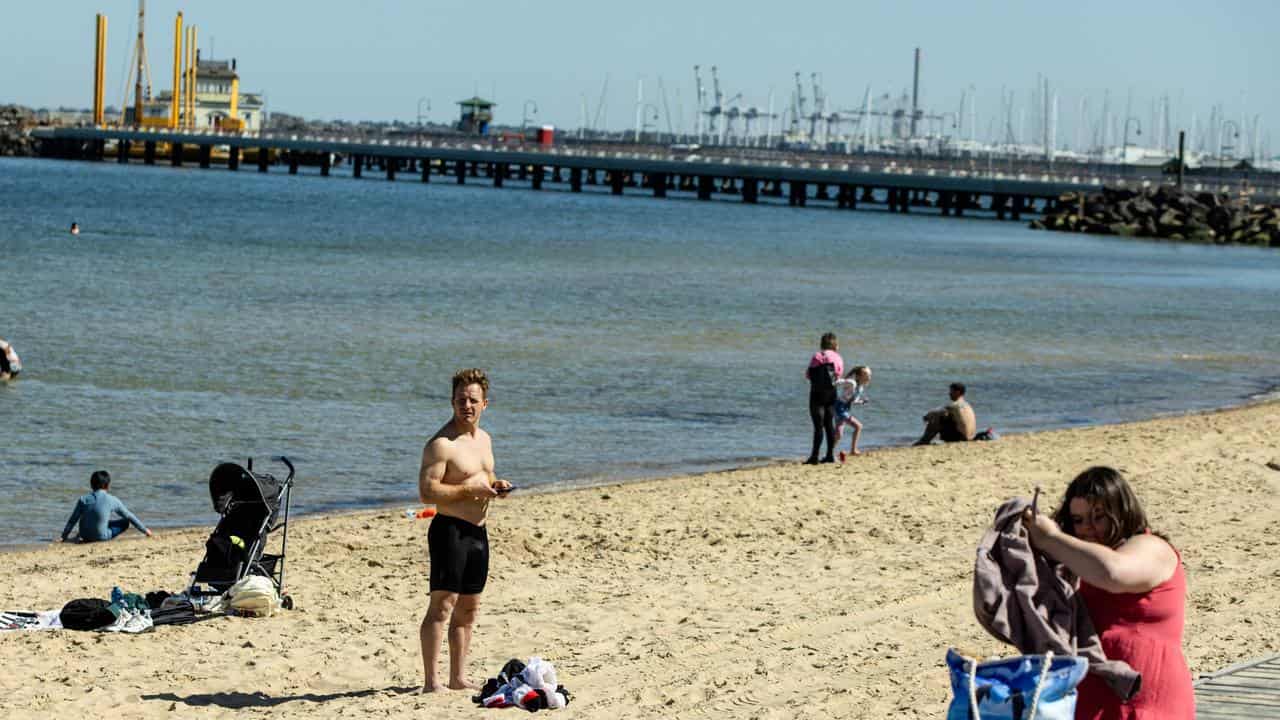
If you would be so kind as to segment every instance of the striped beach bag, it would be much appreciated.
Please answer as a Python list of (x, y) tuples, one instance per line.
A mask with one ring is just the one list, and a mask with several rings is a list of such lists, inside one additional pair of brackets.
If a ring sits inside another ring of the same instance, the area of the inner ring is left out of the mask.
[(1073, 656), (1055, 656), (1052, 652), (1041, 655), (1024, 655), (980, 662), (949, 649), (946, 659), (950, 675), (953, 697), (948, 709), (947, 720), (1073, 720), (1077, 700), (1076, 688), (1087, 672), (1087, 660)]

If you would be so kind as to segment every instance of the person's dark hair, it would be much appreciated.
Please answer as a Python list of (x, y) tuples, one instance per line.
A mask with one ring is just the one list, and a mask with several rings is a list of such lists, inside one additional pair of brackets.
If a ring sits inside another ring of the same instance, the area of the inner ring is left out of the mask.
[(949, 385), (950, 390), (954, 391), (963, 396), (966, 392), (966, 386), (962, 383), (956, 382)]
[(453, 375), (452, 382), (451, 399), (459, 387), (465, 387), (472, 384), (479, 384), (482, 390), (482, 397), (486, 399), (489, 387), (489, 381), (484, 371), (478, 368), (461, 369)]
[(1095, 466), (1087, 469), (1075, 477), (1066, 490), (1060, 506), (1053, 518), (1063, 531), (1075, 537), (1075, 530), (1070, 511), (1070, 501), (1076, 498), (1084, 498), (1099, 505), (1110, 522), (1110, 532), (1104, 540), (1107, 546), (1114, 548), (1132, 536), (1140, 534), (1149, 529), (1148, 521), (1140, 502), (1127, 481), (1119, 471), (1107, 466)]
[(834, 350), (837, 348), (838, 342), (836, 334), (831, 332), (829, 332), (822, 335), (820, 341), (820, 350)]
[(109, 473), (103, 469), (92, 473), (90, 480), (90, 485), (93, 490), (105, 489), (109, 486), (111, 479)]

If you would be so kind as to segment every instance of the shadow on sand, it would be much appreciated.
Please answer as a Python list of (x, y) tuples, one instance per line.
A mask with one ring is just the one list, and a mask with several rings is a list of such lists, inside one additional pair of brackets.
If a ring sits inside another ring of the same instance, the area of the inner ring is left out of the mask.
[(390, 686), (388, 687), (323, 694), (310, 693), (275, 697), (262, 692), (227, 692), (189, 695), (184, 697), (173, 693), (142, 695), (142, 699), (173, 702), (195, 707), (215, 706), (232, 709), (271, 707), (297, 701), (320, 703), (346, 698), (358, 698), (384, 694), (402, 694), (417, 693), (422, 689), (418, 686)]

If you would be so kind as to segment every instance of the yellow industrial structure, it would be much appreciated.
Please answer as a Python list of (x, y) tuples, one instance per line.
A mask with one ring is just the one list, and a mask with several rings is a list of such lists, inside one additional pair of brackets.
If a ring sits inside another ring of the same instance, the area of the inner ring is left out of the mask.
[[(145, 39), (145, 0), (139, 0), (138, 31), (132, 60), (135, 71), (133, 102), (127, 103), (119, 123), (129, 126), (172, 129), (213, 129), (227, 131), (259, 130), (262, 126), (264, 105), (261, 94), (241, 94), (234, 61), (201, 60), (197, 42), (197, 29), (195, 25), (184, 26), (183, 12), (178, 12), (174, 22), (173, 89), (152, 97)], [(107, 17), (98, 13), (95, 53), (93, 118), (96, 125), (104, 125), (104, 88)]]
[(94, 91), (93, 116), (93, 123), (99, 126), (104, 124), (104, 73), (107, 17), (102, 14), (97, 14)]

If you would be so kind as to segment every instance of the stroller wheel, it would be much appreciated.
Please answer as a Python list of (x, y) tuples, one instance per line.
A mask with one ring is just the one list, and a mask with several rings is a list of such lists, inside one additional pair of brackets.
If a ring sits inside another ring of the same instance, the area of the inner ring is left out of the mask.
[(292, 610), (294, 606), (293, 598), (289, 595), (283, 595), (281, 599), (281, 607), (286, 610)]

